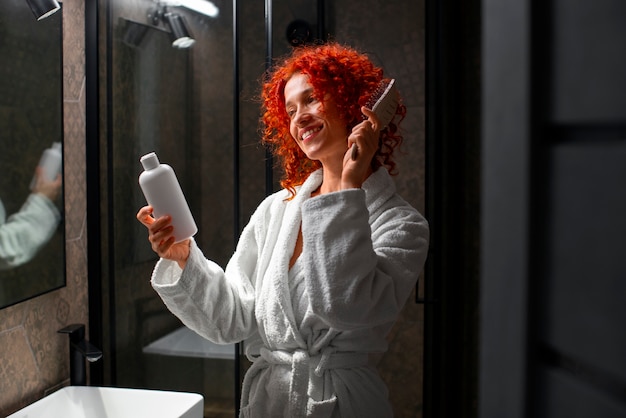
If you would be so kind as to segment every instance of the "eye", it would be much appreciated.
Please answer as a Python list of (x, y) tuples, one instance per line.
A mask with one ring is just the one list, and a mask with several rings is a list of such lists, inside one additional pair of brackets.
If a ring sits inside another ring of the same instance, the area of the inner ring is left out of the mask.
[(286, 109), (286, 112), (289, 118), (293, 118), (293, 117), (295, 114), (296, 113), (295, 108), (291, 107)]

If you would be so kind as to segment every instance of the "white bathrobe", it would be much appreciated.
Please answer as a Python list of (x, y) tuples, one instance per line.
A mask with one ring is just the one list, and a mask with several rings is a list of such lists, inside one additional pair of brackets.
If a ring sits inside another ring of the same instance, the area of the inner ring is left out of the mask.
[[(281, 417), (391, 417), (392, 413), (385, 386), (374, 367), (368, 363), (368, 354), (384, 352), (387, 348), (386, 336), (415, 285), (426, 259), (429, 233), (427, 222), (418, 212), (395, 193), (395, 186), (387, 171), (383, 167), (369, 177), (360, 189), (352, 189), (309, 197), (322, 181), (322, 170), (312, 173), (291, 201), (286, 201), (287, 193), (284, 189), (268, 197), (260, 205), (243, 231), (235, 252), (225, 269), (206, 259), (194, 242), (184, 271), (174, 262), (162, 259), (156, 264), (151, 283), (167, 306), (187, 326), (214, 343), (244, 342), (246, 354), (253, 363), (245, 376), (242, 393), (241, 416), (258, 418)], [(298, 295), (289, 294), (289, 265), (301, 224), (303, 237), (303, 250), (299, 260), (303, 281)]]

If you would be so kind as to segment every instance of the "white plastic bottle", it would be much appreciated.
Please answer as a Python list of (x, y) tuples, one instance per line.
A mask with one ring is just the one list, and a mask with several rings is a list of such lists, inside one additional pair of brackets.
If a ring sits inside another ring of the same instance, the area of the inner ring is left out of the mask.
[(142, 172), (139, 177), (139, 184), (148, 204), (153, 207), (153, 214), (155, 218), (165, 215), (171, 215), (175, 242), (179, 242), (191, 237), (197, 233), (197, 227), (181, 188), (174, 171), (169, 165), (160, 163), (156, 154), (152, 152), (141, 157), (140, 161), (145, 171)]
[[(40, 159), (38, 166), (42, 168), (44, 177), (50, 181), (54, 181), (61, 172), (62, 168), (62, 144), (59, 142), (54, 142), (50, 148), (44, 150)], [(31, 190), (34, 189), (37, 179), (34, 175), (30, 185)]]

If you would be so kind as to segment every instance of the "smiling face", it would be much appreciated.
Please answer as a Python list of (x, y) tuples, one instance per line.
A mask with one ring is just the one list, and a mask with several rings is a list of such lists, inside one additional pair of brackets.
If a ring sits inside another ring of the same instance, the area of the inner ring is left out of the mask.
[(321, 99), (316, 96), (311, 85), (308, 80), (308, 76), (297, 72), (287, 82), (284, 89), (285, 107), (290, 119), (290, 133), (299, 146), (309, 159), (321, 161), (322, 165), (342, 160), (347, 148), (348, 129), (345, 122), (340, 118), (333, 100), (328, 96)]

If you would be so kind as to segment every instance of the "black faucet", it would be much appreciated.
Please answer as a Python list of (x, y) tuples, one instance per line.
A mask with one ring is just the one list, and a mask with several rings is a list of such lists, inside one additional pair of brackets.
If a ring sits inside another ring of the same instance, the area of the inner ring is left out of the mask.
[(90, 362), (94, 362), (100, 359), (103, 355), (102, 351), (95, 347), (85, 339), (85, 324), (71, 324), (57, 332), (69, 334), (70, 344), (69, 350), (70, 354), (70, 384), (73, 386), (86, 386), (86, 375), (85, 358)]

